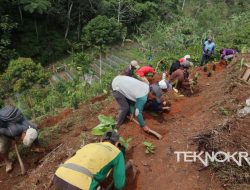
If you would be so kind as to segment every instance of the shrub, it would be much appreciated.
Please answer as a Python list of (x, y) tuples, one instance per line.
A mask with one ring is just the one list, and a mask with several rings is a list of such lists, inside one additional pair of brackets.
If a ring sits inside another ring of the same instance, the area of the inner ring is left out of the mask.
[[(29, 58), (19, 58), (11, 61), (6, 71), (2, 76), (2, 82), (5, 84), (5, 89), (9, 91), (9, 92), (20, 93), (30, 88), (34, 85), (37, 84), (42, 85), (47, 83), (48, 78), (48, 74), (41, 65), (34, 62)], [(6, 87), (7, 84), (8, 87)]]

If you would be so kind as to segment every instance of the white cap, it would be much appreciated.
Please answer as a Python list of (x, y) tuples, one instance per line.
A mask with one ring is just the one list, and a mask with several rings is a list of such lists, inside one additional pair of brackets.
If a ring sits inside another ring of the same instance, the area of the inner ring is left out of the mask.
[(132, 60), (130, 63), (130, 65), (131, 65), (137, 69), (141, 68), (140, 67), (137, 61), (136, 60)]
[(29, 127), (29, 128), (26, 132), (25, 136), (23, 140), (23, 143), (24, 145), (30, 147), (28, 146), (32, 146), (31, 145), (37, 137), (38, 135), (38, 133), (36, 129), (32, 128)]
[(165, 89), (169, 89), (167, 88), (172, 89), (172, 86), (168, 81), (164, 80), (160, 80), (162, 81), (158, 81), (160, 82), (158, 83), (160, 87), (160, 88), (164, 90)]
[(184, 58), (186, 59), (190, 59), (192, 57), (189, 55), (185, 55)]

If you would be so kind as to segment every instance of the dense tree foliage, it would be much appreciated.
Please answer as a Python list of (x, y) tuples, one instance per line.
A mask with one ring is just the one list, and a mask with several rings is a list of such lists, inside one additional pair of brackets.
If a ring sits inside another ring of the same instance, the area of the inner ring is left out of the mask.
[(1, 86), (4, 93), (0, 93), (3, 94), (9, 92), (13, 92), (20, 93), (30, 88), (34, 85), (37, 84), (42, 85), (46, 83), (48, 79), (48, 75), (45, 71), (43, 67), (41, 65), (34, 62), (29, 58), (19, 58), (16, 60), (12, 60), (9, 65), (6, 71), (1, 77)]
[(126, 33), (126, 30), (121, 27), (123, 26), (119, 23), (113, 18), (109, 19), (108, 17), (104, 16), (97, 16), (88, 23), (83, 29), (83, 33), (82, 40), (88, 44), (90, 46), (95, 46), (102, 47), (100, 46), (110, 45), (121, 40)]
[[(80, 102), (108, 88), (111, 80), (118, 71), (110, 70), (101, 75), (103, 51), (116, 44), (123, 44), (127, 37), (135, 43), (138, 51), (143, 57), (145, 64), (151, 60), (150, 64), (155, 65), (159, 60), (163, 60), (168, 65), (174, 60), (186, 54), (191, 54), (194, 63), (199, 62), (202, 42), (209, 34), (215, 39), (217, 56), (220, 48), (234, 48), (240, 51), (250, 48), (250, 2), (243, 0), (226, 0), (222, 1), (212, 0), (91, 0), (0, 0), (0, 73), (1, 97), (11, 97), (31, 116), (39, 116), (66, 106), (72, 106), (76, 108)], [(58, 83), (41, 88), (48, 78), (44, 68), (51, 69), (65, 58), (70, 60), (69, 67), (78, 74), (70, 81), (59, 81)], [(90, 87), (82, 79), (82, 75), (89, 71), (90, 64), (94, 59), (95, 65), (99, 65), (99, 77), (101, 82)], [(16, 59), (20, 56), (25, 58)], [(103, 66), (108, 64), (103, 62)], [(97, 62), (97, 53), (99, 61)]]

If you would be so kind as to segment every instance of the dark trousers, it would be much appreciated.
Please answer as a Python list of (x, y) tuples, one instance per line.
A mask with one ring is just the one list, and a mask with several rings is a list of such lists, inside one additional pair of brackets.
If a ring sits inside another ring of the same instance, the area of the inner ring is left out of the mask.
[(151, 111), (158, 113), (158, 112), (162, 112), (164, 110), (162, 109), (163, 105), (162, 104), (157, 102), (158, 101), (154, 100), (152, 101), (148, 101), (146, 104), (145, 108), (146, 108)]
[(203, 54), (200, 62), (200, 66), (204, 66), (203, 65), (205, 61), (205, 64), (207, 64), (211, 56), (206, 54)]
[(129, 112), (129, 104), (127, 98), (122, 94), (118, 91), (113, 91), (113, 95), (117, 102), (119, 106), (119, 112), (117, 118), (117, 126), (119, 129), (119, 126), (123, 123)]
[(56, 190), (80, 190), (79, 188), (72, 185), (63, 180), (55, 175), (53, 179), (53, 183), (54, 185)]

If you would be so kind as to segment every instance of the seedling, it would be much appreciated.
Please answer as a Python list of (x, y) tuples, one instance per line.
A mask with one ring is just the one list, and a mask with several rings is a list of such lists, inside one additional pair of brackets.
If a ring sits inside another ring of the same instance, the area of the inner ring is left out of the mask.
[(216, 66), (217, 65), (213, 64), (212, 69), (214, 72), (216, 70)]
[(219, 107), (219, 109), (222, 114), (223, 115), (228, 116), (229, 115), (229, 111), (223, 107), (221, 107), (223, 106)]
[(195, 75), (192, 81), (192, 85), (197, 85), (200, 74), (201, 73), (195, 73)]
[(199, 76), (200, 76), (200, 73), (195, 73), (195, 75), (193, 79), (190, 84), (190, 88), (192, 93), (193, 93), (194, 87), (195, 86), (197, 85)]
[(119, 141), (121, 144), (121, 145), (125, 147), (126, 150), (129, 146), (130, 141), (131, 142), (133, 138), (131, 137), (130, 137), (127, 139), (125, 140), (122, 136), (121, 138), (120, 136)]
[(104, 134), (107, 131), (111, 130), (115, 127), (116, 123), (114, 119), (111, 116), (99, 115), (98, 118), (100, 122), (101, 123), (97, 125), (97, 126), (93, 128), (91, 134), (92, 132), (92, 135), (100, 136)]
[(209, 71), (207, 76), (210, 77), (212, 76), (212, 72), (210, 71)]
[(155, 145), (154, 147), (153, 143), (146, 141), (144, 141), (143, 144), (144, 144), (146, 149), (145, 152), (145, 153), (149, 154), (149, 153), (153, 154), (154, 153)]
[(207, 66), (204, 66), (203, 71), (205, 72), (209, 71), (208, 70)]

